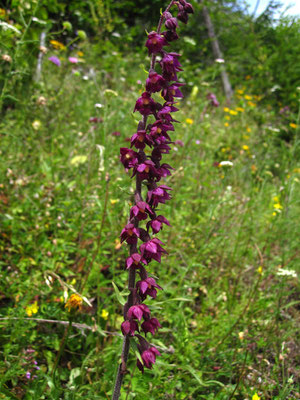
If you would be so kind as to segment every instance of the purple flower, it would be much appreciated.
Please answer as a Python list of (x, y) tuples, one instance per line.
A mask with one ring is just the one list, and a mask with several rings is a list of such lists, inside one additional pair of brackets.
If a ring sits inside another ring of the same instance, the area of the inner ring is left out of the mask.
[(130, 217), (131, 219), (135, 217), (136, 218), (140, 221), (140, 220), (144, 220), (147, 219), (148, 215), (153, 215), (153, 212), (151, 208), (146, 202), (140, 201), (136, 203), (136, 205), (131, 208), (130, 213)]
[(131, 138), (131, 146), (133, 146), (133, 145), (138, 149), (144, 149), (146, 144), (150, 147), (153, 143), (151, 137), (148, 135), (147, 135), (145, 130), (138, 130)]
[(139, 328), (137, 322), (133, 320), (125, 320), (121, 325), (121, 329), (124, 336), (128, 335), (129, 334), (130, 336), (134, 336), (135, 332), (135, 331), (139, 331)]
[(59, 58), (55, 56), (52, 56), (47, 59), (59, 67), (61, 64), (61, 62)]
[(69, 57), (68, 59), (70, 63), (77, 64), (79, 62), (78, 58), (74, 57)]
[(120, 161), (121, 161), (125, 168), (130, 169), (128, 168), (133, 168), (137, 163), (138, 165), (138, 153), (137, 153), (131, 149), (125, 148), (120, 148), (120, 153), (121, 153), (120, 157)]
[(125, 241), (129, 244), (133, 244), (137, 243), (137, 240), (140, 235), (139, 230), (138, 228), (134, 228), (136, 227), (131, 223), (130, 223), (126, 225), (122, 231), (120, 236), (121, 238), (121, 242)]
[(146, 334), (149, 332), (153, 335), (154, 335), (157, 329), (161, 327), (160, 323), (159, 322), (156, 318), (150, 318), (152, 319), (145, 320), (141, 325), (141, 327), (145, 334)]
[(148, 49), (149, 53), (149, 55), (153, 53), (157, 53), (161, 51), (164, 46), (168, 45), (168, 43), (165, 38), (154, 31), (153, 31), (148, 34), (148, 38), (145, 45)]
[(152, 190), (149, 190), (147, 194), (147, 200), (148, 204), (149, 204), (155, 208), (156, 208), (159, 203), (163, 203), (164, 204), (167, 200), (171, 199), (171, 197), (167, 190), (172, 190), (171, 188), (165, 185), (161, 185)]
[(162, 90), (162, 97), (168, 102), (173, 102), (174, 98), (182, 98), (183, 96), (183, 95), (179, 88), (180, 86), (184, 86), (184, 84), (182, 83), (175, 83), (167, 87)]
[(25, 375), (27, 379), (30, 379), (31, 378), (31, 374), (28, 370)]
[(171, 148), (167, 144), (163, 143), (155, 147), (151, 155), (151, 159), (154, 160), (160, 161), (162, 157), (162, 154), (167, 154), (169, 153)]
[(210, 93), (207, 95), (207, 99), (210, 100), (210, 104), (214, 107), (219, 107), (220, 103), (218, 101), (216, 97), (213, 93)]
[(173, 52), (169, 53), (165, 53), (160, 63), (163, 73), (163, 77), (167, 80), (170, 81), (174, 80), (177, 81), (177, 77), (176, 72), (181, 71), (182, 71), (181, 65), (178, 60), (179, 54)]
[(158, 118), (162, 119), (170, 123), (171, 122), (177, 122), (171, 115), (172, 112), (174, 112), (178, 111), (178, 108), (174, 107), (172, 102), (166, 102), (163, 106), (158, 112)]
[(147, 223), (147, 228), (151, 227), (154, 234), (158, 233), (162, 228), (162, 225), (163, 223), (169, 226), (170, 226), (170, 224), (169, 222), (164, 216), (160, 215), (153, 219)]
[(160, 91), (165, 83), (165, 79), (155, 71), (153, 70), (151, 70), (147, 79), (146, 80), (146, 90), (151, 93), (158, 92)]
[(145, 319), (149, 319), (150, 317), (150, 311), (148, 307), (144, 304), (139, 304), (137, 305), (131, 306), (128, 311), (127, 314), (128, 319), (138, 319), (139, 321), (143, 318), (142, 317)]
[(177, 141), (176, 139), (174, 143), (180, 146), (181, 147), (185, 146), (184, 145), (183, 141), (178, 139)]
[(148, 262), (152, 259), (157, 260), (155, 261), (161, 262), (161, 255), (164, 253), (168, 253), (162, 248), (161, 244), (164, 244), (159, 239), (155, 238), (152, 239), (144, 243), (140, 246), (141, 255), (147, 259)]
[(166, 177), (171, 175), (170, 169), (174, 169), (168, 164), (164, 163), (157, 169), (157, 174), (160, 176), (157, 178), (158, 182), (161, 178), (162, 177)]
[(134, 173), (139, 172), (140, 176), (140, 177), (142, 180), (147, 179), (151, 176), (153, 177), (157, 176), (157, 173), (154, 162), (150, 160), (147, 160), (137, 165), (135, 170)]
[(139, 254), (138, 253), (134, 253), (129, 257), (128, 257), (126, 261), (126, 265), (127, 269), (132, 268), (130, 267), (139, 268), (141, 267), (141, 262), (146, 265), (147, 265), (147, 261)]
[(139, 369), (143, 372), (144, 372), (144, 367), (149, 368), (147, 369), (152, 369), (152, 365), (154, 364), (156, 360), (156, 356), (160, 356), (161, 355), (159, 351), (154, 347), (150, 347), (149, 349), (145, 350), (141, 353), (141, 357), (143, 362), (143, 365), (138, 359), (137, 361), (137, 365)]
[(156, 108), (156, 104), (154, 100), (151, 98), (151, 94), (147, 92), (143, 92), (141, 96), (137, 101), (133, 112), (138, 111), (143, 115), (149, 115), (154, 113)]
[(152, 298), (156, 298), (157, 292), (156, 288), (158, 289), (162, 289), (158, 284), (157, 286), (155, 279), (150, 277), (149, 277), (144, 280), (138, 281), (136, 284), (136, 286), (143, 301), (147, 296), (148, 295), (152, 297)]

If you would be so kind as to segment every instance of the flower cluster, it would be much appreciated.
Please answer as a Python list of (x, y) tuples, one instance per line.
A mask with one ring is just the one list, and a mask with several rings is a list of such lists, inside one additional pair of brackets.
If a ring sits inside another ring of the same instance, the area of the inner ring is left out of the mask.
[[(178, 20), (187, 23), (189, 14), (194, 12), (192, 6), (184, 0), (171, 2), (161, 17), (157, 31), (150, 32), (145, 45), (151, 57), (151, 64), (148, 77), (145, 84), (145, 90), (137, 100), (134, 109), (141, 114), (142, 118), (138, 126), (137, 132), (131, 137), (131, 148), (120, 148), (120, 160), (127, 171), (132, 169), (132, 177), (136, 176), (135, 204), (131, 207), (129, 220), (121, 233), (121, 242), (127, 242), (130, 247), (130, 255), (126, 261), (126, 267), (129, 271), (129, 284), (130, 294), (124, 309), (124, 321), (121, 327), (124, 337), (135, 336), (139, 342), (138, 346), (141, 358), (137, 361), (138, 368), (143, 372), (145, 367), (151, 369), (159, 353), (157, 349), (148, 343), (146, 339), (136, 332), (150, 333), (154, 335), (161, 326), (159, 321), (151, 316), (149, 308), (144, 303), (147, 297), (156, 298), (157, 290), (162, 289), (153, 277), (149, 276), (145, 266), (154, 260), (160, 263), (162, 255), (167, 253), (163, 246), (163, 242), (154, 236), (162, 230), (164, 225), (170, 225), (169, 221), (162, 215), (158, 214), (158, 207), (171, 199), (170, 187), (160, 183), (161, 179), (171, 175), (172, 166), (161, 162), (163, 155), (170, 152), (172, 143), (170, 136), (170, 132), (174, 131), (174, 123), (179, 121), (173, 118), (173, 113), (177, 112), (176, 99), (184, 97), (180, 89), (183, 84), (178, 82), (177, 74), (182, 70), (179, 60), (180, 54), (166, 51), (171, 42), (178, 39), (176, 29), (178, 25)], [(163, 104), (159, 103), (152, 94), (159, 93), (164, 100)], [(177, 7), (177, 17), (172, 16), (170, 10), (173, 5)], [(147, 190), (143, 200), (141, 188), (143, 183)], [(136, 271), (141, 278), (135, 283)], [(145, 221), (145, 228), (140, 227), (141, 221)], [(163, 22), (166, 30), (161, 33)], [(151, 122), (147, 124), (148, 117), (152, 118)], [(151, 150), (145, 153), (145, 147)]]

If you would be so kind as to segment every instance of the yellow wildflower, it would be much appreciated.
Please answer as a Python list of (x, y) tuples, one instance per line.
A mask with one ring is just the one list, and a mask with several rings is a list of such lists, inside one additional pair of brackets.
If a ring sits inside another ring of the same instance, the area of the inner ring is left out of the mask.
[(225, 118), (226, 120), (230, 120), (231, 119), (230, 116), (226, 115)]
[(275, 203), (279, 203), (280, 201), (278, 196), (275, 196), (274, 195), (273, 200)]
[(5, 9), (0, 8), (0, 16), (3, 17), (7, 14), (6, 13)]
[(249, 134), (251, 132), (251, 128), (247, 127), (246, 130)]
[(77, 54), (79, 57), (83, 57), (84, 55), (85, 54), (81, 51), (78, 51)]
[(58, 41), (54, 40), (50, 40), (50, 42), (55, 49), (60, 50), (65, 50), (66, 48), (66, 46), (62, 43)]
[(273, 212), (272, 215), (275, 216), (278, 214), (275, 212)]
[(279, 210), (283, 209), (283, 206), (279, 203), (275, 203), (273, 207), (274, 207), (275, 210)]
[(107, 320), (109, 315), (109, 312), (105, 309), (103, 309), (101, 313), (101, 317), (105, 320)]
[(289, 125), (291, 128), (296, 129), (297, 128), (297, 124), (293, 123), (290, 123)]
[(244, 338), (244, 332), (239, 332), (238, 335), (240, 340), (242, 341)]
[(247, 145), (243, 145), (242, 148), (243, 150), (248, 151), (249, 150), (249, 146)]
[(69, 298), (65, 306), (65, 308), (67, 308), (69, 312), (73, 309), (75, 310), (76, 309), (81, 310), (83, 301), (81, 297), (80, 296), (76, 294), (72, 294)]
[(245, 78), (245, 80), (250, 80), (252, 78), (251, 75), (247, 75)]
[(119, 238), (115, 239), (115, 249), (118, 250), (120, 249), (122, 245), (119, 239), (117, 239)]
[(261, 399), (257, 394), (256, 392), (252, 397), (252, 400), (260, 400)]
[(238, 113), (238, 112), (234, 110), (230, 110), (229, 113), (232, 115), (237, 115)]
[(231, 111), (230, 110), (228, 107), (224, 107), (223, 111), (227, 113)]
[(236, 91), (238, 94), (242, 95), (244, 92), (244, 90), (240, 89)]
[(252, 100), (252, 96), (248, 95), (246, 95), (243, 97), (247, 100)]
[(261, 275), (262, 275), (263, 269), (262, 265), (261, 267), (260, 265), (257, 270), (257, 272)]
[(119, 199), (111, 199), (110, 201), (111, 205), (113, 205), (117, 203), (118, 201), (119, 203)]
[(236, 111), (240, 112), (244, 112), (244, 108), (240, 107), (236, 107)]
[(248, 101), (248, 103), (247, 104), (252, 107), (256, 107), (256, 103), (252, 102), (253, 101)]
[(251, 169), (252, 173), (255, 173), (257, 171), (257, 167), (253, 164), (252, 166), (251, 164)]
[(225, 122), (224, 125), (225, 127), (229, 127), (229, 123), (227, 122)]
[(39, 308), (36, 300), (34, 303), (26, 307), (26, 314), (30, 317), (34, 314), (36, 314), (37, 313)]
[(191, 125), (192, 124), (194, 123), (194, 120), (189, 118), (187, 118), (186, 121), (186, 123)]

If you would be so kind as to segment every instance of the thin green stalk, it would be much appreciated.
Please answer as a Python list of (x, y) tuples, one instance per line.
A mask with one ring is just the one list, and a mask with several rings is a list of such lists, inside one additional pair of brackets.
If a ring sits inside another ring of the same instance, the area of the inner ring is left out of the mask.
[(69, 318), (69, 323), (66, 329), (65, 330), (64, 335), (62, 339), (60, 344), (60, 348), (55, 361), (52, 371), (52, 378), (55, 385), (55, 375), (57, 368), (59, 362), (63, 352), (68, 338), (72, 327), (72, 317)]

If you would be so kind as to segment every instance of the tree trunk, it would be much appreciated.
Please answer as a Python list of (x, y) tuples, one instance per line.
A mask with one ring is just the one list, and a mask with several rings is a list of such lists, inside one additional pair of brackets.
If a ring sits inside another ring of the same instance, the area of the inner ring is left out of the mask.
[[(213, 53), (215, 59), (223, 59), (222, 53), (220, 49), (219, 45), (210, 16), (207, 7), (203, 4), (203, 0), (199, 0), (202, 5), (202, 10), (205, 23), (208, 33), (209, 39), (210, 37)], [(229, 102), (231, 98), (233, 93), (232, 90), (228, 75), (227, 74), (226, 69), (224, 65), (221, 65), (221, 77), (225, 95)]]

